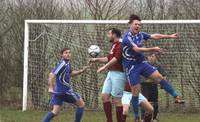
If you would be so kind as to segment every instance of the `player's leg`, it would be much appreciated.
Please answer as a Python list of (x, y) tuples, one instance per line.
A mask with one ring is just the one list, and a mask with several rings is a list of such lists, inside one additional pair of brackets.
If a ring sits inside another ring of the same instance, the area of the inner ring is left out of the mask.
[(131, 102), (132, 104), (135, 118), (136, 121), (140, 120), (139, 119), (139, 96), (140, 88), (140, 84), (136, 84), (136, 85), (131, 86), (132, 98)]
[(163, 76), (156, 70), (155, 72), (150, 75), (150, 78), (154, 80), (156, 83), (160, 83), (160, 84), (164, 90), (168, 92), (170, 94), (175, 98), (176, 98), (175, 103), (184, 103), (184, 99), (183, 101), (180, 96), (179, 97), (175, 89), (170, 83), (169, 81), (165, 80)]
[(150, 103), (145, 97), (146, 96), (143, 96), (140, 92), (139, 97), (139, 103), (143, 110), (145, 111), (143, 119), (144, 121), (142, 122), (151, 122), (152, 119), (153, 107)]
[(44, 122), (50, 122), (57, 114), (58, 116), (59, 110), (60, 112), (61, 106), (60, 105), (53, 105), (53, 110), (52, 111), (47, 113), (43, 121)]
[(158, 108), (158, 88), (157, 84), (152, 84), (152, 88), (150, 98), (150, 102), (151, 100), (154, 109), (153, 118), (153, 120), (157, 120)]
[(77, 108), (75, 112), (75, 121), (73, 122), (80, 122), (82, 118), (82, 116), (84, 112), (85, 103), (84, 102), (78, 93), (77, 93), (73, 91), (70, 91), (66, 92), (66, 93), (63, 97), (62, 99), (66, 102), (75, 104), (76, 106), (77, 104)]
[(121, 97), (114, 97), (113, 99), (113, 103), (114, 103), (116, 108), (116, 112), (117, 122), (123, 122), (123, 117), (124, 119), (122, 112), (123, 114), (123, 107), (121, 103)]
[(122, 122), (122, 118), (123, 108), (121, 102), (121, 98), (123, 94), (124, 88), (124, 86), (126, 82), (126, 77), (125, 73), (116, 71), (111, 71), (110, 70), (111, 74), (112, 78), (111, 76), (112, 88), (111, 94), (113, 97), (113, 103), (114, 103), (116, 108), (117, 122)]
[(129, 92), (124, 91), (123, 94), (122, 99), (121, 97), (121, 101), (123, 108), (123, 113), (122, 118), (123, 116), (123, 122), (126, 122), (126, 116), (128, 115), (129, 111), (130, 103), (132, 98), (132, 94), (133, 93)]
[(140, 84), (140, 75), (141, 71), (139, 70), (141, 70), (140, 65), (137, 65), (133, 66), (129, 69), (124, 70), (126, 71), (127, 78), (130, 83), (131, 87), (132, 97), (131, 104), (132, 102), (133, 109), (135, 120), (135, 121), (139, 121), (139, 100)]
[(61, 108), (62, 102), (63, 102), (61, 98), (57, 95), (53, 95), (51, 100), (50, 105), (54, 106), (53, 107), (53, 110), (52, 111), (47, 113), (43, 121), (44, 122), (49, 122), (57, 115), (58, 115), (59, 112)]
[[(152, 91), (151, 90), (151, 83), (145, 83), (145, 82), (141, 84), (141, 94), (149, 101), (150, 101), (150, 97), (152, 96), (150, 96)], [(141, 108), (141, 118), (144, 119), (145, 112), (144, 108)]]
[(182, 101), (180, 97), (178, 95), (176, 91), (173, 87), (169, 82), (170, 81), (166, 81), (162, 75), (154, 68), (149, 64), (147, 63), (143, 63), (144, 68), (142, 74), (143, 76), (148, 77), (155, 81), (156, 83), (160, 83), (160, 84), (162, 87), (164, 89), (175, 98), (176, 98), (176, 101), (174, 102), (181, 103), (185, 101)]
[(143, 119), (144, 121), (142, 122), (151, 122), (152, 118), (153, 110), (153, 106), (150, 104), (151, 103), (146, 100), (143, 100), (140, 105), (141, 105), (141, 106), (145, 111)]
[(77, 107), (75, 115), (75, 122), (80, 122), (84, 112), (85, 103), (84, 102), (81, 97), (75, 104), (77, 105)]
[(107, 76), (104, 82), (101, 97), (102, 95), (103, 107), (107, 120), (107, 122), (111, 122), (113, 121), (112, 118), (112, 107), (110, 94), (112, 89), (111, 78), (110, 78), (111, 76), (109, 71), (107, 75)]

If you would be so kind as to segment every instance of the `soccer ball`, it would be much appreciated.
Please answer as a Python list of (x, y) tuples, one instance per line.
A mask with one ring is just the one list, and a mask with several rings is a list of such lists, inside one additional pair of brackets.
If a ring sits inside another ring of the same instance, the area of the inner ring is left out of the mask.
[(95, 45), (91, 45), (88, 49), (88, 52), (90, 56), (94, 58), (98, 56), (101, 50), (100, 50), (99, 46)]

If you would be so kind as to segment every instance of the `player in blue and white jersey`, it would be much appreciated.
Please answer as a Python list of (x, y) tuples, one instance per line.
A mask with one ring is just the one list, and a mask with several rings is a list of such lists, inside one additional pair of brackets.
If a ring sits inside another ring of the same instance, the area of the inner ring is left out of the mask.
[(177, 34), (166, 35), (164, 34), (150, 34), (143, 32), (140, 31), (141, 27), (141, 20), (139, 16), (133, 14), (132, 16), (131, 14), (129, 21), (130, 29), (125, 34), (123, 38), (122, 44), (123, 48), (123, 64), (124, 70), (126, 73), (128, 80), (129, 82), (130, 80), (132, 95), (132, 103), (134, 111), (135, 119), (136, 122), (139, 121), (138, 106), (138, 97), (140, 90), (140, 75), (153, 79), (156, 83), (160, 83), (161, 86), (169, 93), (175, 98), (175, 103), (184, 103), (184, 102), (173, 87), (172, 87), (170, 83), (163, 78), (163, 77), (154, 67), (147, 63), (147, 61), (146, 61), (143, 53), (146, 52), (162, 52), (161, 48), (157, 47), (148, 48), (144, 47), (143, 46), (144, 42), (149, 39), (153, 39), (156, 40), (165, 38), (169, 38), (173, 39), (177, 38)]
[[(54, 69), (50, 72), (48, 80), (48, 86), (49, 84), (48, 92), (52, 94), (52, 98), (50, 104), (51, 105), (53, 106), (53, 110), (52, 111), (47, 113), (43, 121), (44, 122), (49, 122), (58, 114), (61, 109), (63, 102), (72, 103), (76, 105), (77, 105), (77, 107), (75, 115), (75, 122), (80, 122), (84, 111), (84, 102), (81, 98), (79, 94), (73, 91), (72, 87), (70, 85), (70, 80), (71, 76), (74, 76), (79, 74), (85, 71), (88, 67), (89, 66), (84, 66), (83, 69), (75, 71), (72, 71), (71, 64), (70, 65), (71, 54), (70, 50), (68, 48), (64, 48), (60, 53), (62, 57), (62, 58)], [(55, 79), (55, 84), (54, 82)]]

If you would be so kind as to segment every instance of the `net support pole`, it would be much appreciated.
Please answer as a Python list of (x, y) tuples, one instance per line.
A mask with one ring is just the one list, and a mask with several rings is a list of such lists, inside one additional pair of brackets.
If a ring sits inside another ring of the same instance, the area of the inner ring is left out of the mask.
[(26, 111), (27, 109), (27, 99), (28, 87), (27, 89), (28, 85), (28, 56), (29, 40), (29, 26), (27, 21), (25, 19), (25, 24), (24, 39), (24, 60), (23, 64), (24, 62), (23, 71), (23, 96), (22, 107), (22, 111)]

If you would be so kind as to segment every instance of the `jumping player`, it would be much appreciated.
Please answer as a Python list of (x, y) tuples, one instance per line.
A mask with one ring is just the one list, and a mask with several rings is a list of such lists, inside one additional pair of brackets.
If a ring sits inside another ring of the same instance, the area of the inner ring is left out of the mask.
[[(65, 102), (72, 103), (76, 105), (77, 105), (77, 107), (75, 115), (75, 122), (80, 122), (84, 111), (84, 102), (81, 98), (77, 93), (73, 91), (72, 87), (70, 85), (70, 77), (73, 76), (77, 75), (85, 71), (88, 67), (88, 66), (83, 67), (83, 69), (76, 71), (72, 71), (70, 62), (71, 56), (71, 54), (70, 49), (66, 48), (64, 48), (60, 53), (62, 57), (62, 58), (55, 68), (53, 69), (49, 75), (48, 81), (49, 89), (48, 87), (48, 92), (52, 94), (52, 98), (50, 103), (53, 107), (53, 109), (52, 111), (47, 113), (43, 121), (44, 122), (50, 122), (59, 112), (64, 101)], [(54, 84), (54, 80), (56, 79), (55, 86)]]
[(165, 38), (173, 38), (173, 39), (177, 38), (177, 34), (166, 35), (162, 34), (150, 34), (143, 32), (140, 31), (141, 27), (141, 20), (139, 16), (133, 14), (133, 15), (130, 16), (129, 21), (130, 29), (129, 31), (125, 33), (122, 43), (123, 47), (123, 66), (127, 76), (128, 80), (129, 82), (130, 80), (132, 95), (132, 102), (135, 119), (136, 122), (139, 121), (138, 108), (138, 98), (140, 90), (140, 75), (143, 75), (144, 77), (148, 77), (152, 79), (157, 83), (160, 83), (161, 87), (164, 89), (175, 98), (175, 103), (180, 103), (184, 102), (173, 87), (169, 84), (169, 82), (165, 80), (161, 74), (154, 68), (149, 64), (147, 62), (144, 57), (143, 52), (161, 52), (161, 48), (157, 47), (147, 48), (143, 47), (144, 40), (145, 41), (149, 39), (153, 39), (157, 40)]

